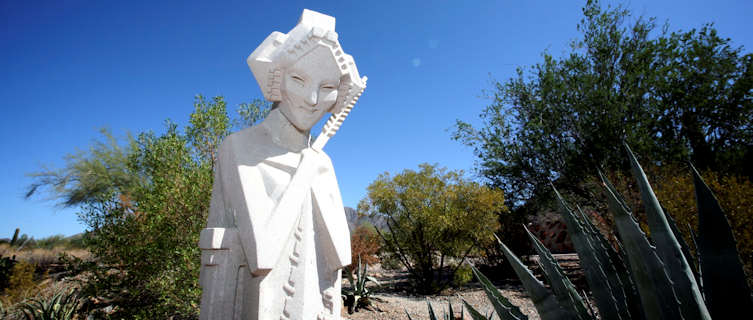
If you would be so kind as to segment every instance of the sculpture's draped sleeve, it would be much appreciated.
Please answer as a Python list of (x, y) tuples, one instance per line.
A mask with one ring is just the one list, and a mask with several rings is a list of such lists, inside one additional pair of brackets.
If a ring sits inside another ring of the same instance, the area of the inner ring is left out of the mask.
[[(313, 210), (323, 228), (317, 232), (317, 240), (330, 254), (325, 253), (329, 268), (334, 271), (350, 263), (350, 240), (341, 197), (331, 161), (325, 154), (321, 159), (323, 163), (316, 172), (299, 174), (298, 169), (302, 156), (297, 153), (281, 151), (269, 146), (257, 145), (255, 150), (247, 150), (234, 135), (230, 135), (222, 144), (219, 150), (210, 210), (209, 226), (235, 227), (249, 269), (253, 275), (264, 275), (275, 266), (285, 246), (291, 237), (294, 226), (303, 209)], [(304, 206), (302, 201), (313, 201), (313, 206)]]
[(323, 240), (335, 251), (336, 260), (331, 262), (332, 271), (351, 264), (351, 257), (350, 236), (340, 191), (337, 182), (333, 166), (329, 157), (326, 157), (329, 170), (313, 181), (311, 188), (315, 204), (315, 210), (318, 209), (325, 227), (324, 234), (326, 235)]

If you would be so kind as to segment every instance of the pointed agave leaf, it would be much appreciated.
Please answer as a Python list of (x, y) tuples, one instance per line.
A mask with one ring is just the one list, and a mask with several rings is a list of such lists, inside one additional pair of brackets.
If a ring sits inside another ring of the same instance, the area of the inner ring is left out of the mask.
[(690, 268), (693, 273), (700, 290), (700, 283), (698, 283), (698, 278), (697, 266), (694, 257), (691, 252), (689, 246), (683, 237), (677, 226), (677, 222), (667, 210), (663, 208), (668, 222), (673, 234), (675, 235), (681, 247), (684, 258), (685, 257), (688, 264)]
[[(623, 286), (626, 291), (628, 305), (631, 304), (630, 296), (627, 292), (627, 287), (629, 286), (634, 287), (628, 271), (628, 267), (623, 256), (624, 251), (619, 241), (615, 243), (619, 250), (617, 250), (593, 224), (590, 218), (582, 211), (580, 207), (577, 207), (577, 215), (585, 227), (593, 244), (604, 249), (607, 253), (607, 257), (599, 257), (604, 261), (608, 260), (615, 269)], [(637, 294), (635, 292), (636, 301), (638, 301)], [(631, 315), (634, 320), (636, 315)], [(603, 252), (600, 250), (596, 252)]]
[(553, 294), (531, 273), (515, 254), (511, 252), (507, 246), (497, 239), (503, 252), (531, 298), (542, 320), (559, 319), (566, 319), (569, 315), (565, 310), (561, 308)]
[(595, 319), (596, 317), (596, 313), (594, 309), (587, 293), (585, 290), (582, 290), (582, 296), (584, 299), (589, 310), (591, 316)]
[(427, 298), (426, 302), (428, 307), (429, 315), (430, 320), (438, 320), (432, 306), (428, 300)]
[(487, 320), (491, 319), (491, 317), (487, 317), (482, 314), (470, 305), (467, 301), (463, 299), (462, 301), (466, 309), (468, 309), (470, 315), (473, 320)]
[(487, 296), (499, 318), (505, 320), (515, 320), (528, 319), (528, 317), (523, 314), (518, 307), (514, 305), (506, 298), (502, 295), (486, 276), (485, 276), (473, 266), (471, 266), (473, 272), (481, 284)]
[[(593, 224), (588, 216), (576, 205), (577, 211), (572, 211), (558, 192), (556, 192), (561, 204), (561, 210), (570, 231), (570, 223), (574, 224), (575, 236), (571, 235), (576, 248), (589, 285), (593, 292), (595, 301), (600, 311), (601, 318), (610, 319), (642, 319), (642, 317), (631, 316), (631, 304), (639, 299), (633, 288), (631, 279), (619, 255), (602, 234)], [(602, 277), (606, 277), (608, 288), (599, 282)], [(638, 306), (637, 312), (642, 315), (642, 311)], [(578, 236), (581, 232), (583, 240)], [(609, 305), (614, 303), (614, 307)]]
[(732, 319), (742, 314), (753, 314), (753, 301), (751, 301), (751, 292), (746, 280), (738, 254), (734, 237), (728, 221), (715, 196), (695, 168), (691, 165), (694, 181), (699, 218), (699, 230), (698, 249), (700, 260), (700, 269), (702, 274), (704, 295), (712, 316), (717, 319)]
[(566, 276), (548, 249), (524, 226), (523, 226), (539, 256), (539, 259), (542, 269), (549, 280), (551, 287), (561, 307), (569, 313), (569, 318), (576, 319), (589, 319), (590, 317), (584, 302), (572, 283)]
[(357, 275), (357, 280), (358, 284), (357, 286), (358, 290), (362, 290), (366, 287), (364, 287), (365, 282), (366, 266), (362, 266), (361, 256), (359, 254), (358, 258)]
[[(623, 287), (630, 314), (630, 319), (639, 320), (646, 319), (638, 289), (633, 278), (629, 263), (626, 262), (625, 251), (619, 239), (619, 233), (615, 234), (619, 241), (616, 242), (617, 249), (597, 230), (583, 211), (578, 208), (583, 221), (587, 221), (591, 231), (592, 237), (597, 238), (599, 241), (607, 250), (609, 260), (616, 270)], [(599, 175), (602, 181), (608, 181), (604, 175), (599, 170)], [(615, 190), (612, 186), (610, 190)], [(611, 186), (610, 182), (607, 186)]]
[[(696, 272), (697, 282), (701, 291), (704, 295), (704, 299), (706, 302), (705, 292), (703, 284), (703, 279), (701, 266), (701, 262), (700, 258), (701, 258), (698, 247), (698, 239), (689, 223), (687, 226), (690, 237), (696, 250), (696, 265), (697, 267)], [(707, 306), (708, 308), (708, 301)]]
[(381, 284), (377, 279), (372, 276), (365, 276), (365, 280), (366, 278), (367, 280), (372, 282), (379, 286), (381, 286)]
[(606, 178), (602, 177), (605, 181), (605, 190), (610, 208), (614, 214), (616, 227), (619, 233), (634, 280), (639, 293), (646, 318), (650, 320), (657, 319), (681, 319), (679, 304), (673, 290), (671, 281), (665, 271), (664, 266), (643, 232), (626, 207), (617, 198), (616, 191), (610, 188), (611, 183), (607, 183)]
[(602, 181), (606, 186), (609, 190), (614, 190), (615, 196), (618, 201), (622, 205), (626, 208), (630, 207), (627, 202), (622, 195), (616, 192), (616, 187), (607, 179), (605, 174), (599, 169), (597, 167), (597, 172)]
[(670, 278), (678, 300), (682, 306), (681, 310), (684, 320), (710, 320), (710, 315), (705, 305), (692, 271), (682, 251), (681, 246), (671, 228), (643, 170), (628, 145), (624, 144), (632, 167), (634, 176), (639, 187), (642, 199), (646, 212), (651, 233), (651, 237), (656, 245), (656, 251), (663, 263)]
[(448, 298), (448, 313), (449, 313), (448, 317), (445, 317), (449, 320), (454, 320), (454, 310), (453, 310), (451, 301)]
[(408, 312), (407, 309), (404, 308), (404, 312), (405, 312), (409, 320), (413, 320), (413, 319)]
[(350, 284), (350, 285), (355, 292), (356, 288), (356, 287), (354, 279), (353, 279), (351, 267), (349, 267), (346, 271), (346, 276)]
[(584, 226), (585, 222), (575, 215), (555, 188), (555, 193), (559, 201), (561, 215), (566, 224), (568, 232), (579, 256), (580, 264), (584, 271), (585, 276), (590, 288), (594, 293), (595, 300), (603, 319), (630, 319), (624, 292), (618, 275), (608, 258), (607, 249), (597, 243), (598, 239), (592, 238)]

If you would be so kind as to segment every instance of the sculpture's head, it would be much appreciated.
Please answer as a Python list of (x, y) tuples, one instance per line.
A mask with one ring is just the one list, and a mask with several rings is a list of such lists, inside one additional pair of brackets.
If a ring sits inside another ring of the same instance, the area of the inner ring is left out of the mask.
[(293, 125), (300, 130), (307, 131), (327, 112), (339, 112), (346, 104), (353, 103), (365, 86), (365, 78), (361, 78), (352, 57), (344, 53), (338, 41), (338, 36), (335, 30), (335, 18), (305, 9), (296, 27), (286, 34), (275, 31), (267, 37), (259, 47), (248, 57), (247, 62), (267, 100), (277, 103), (280, 110)]

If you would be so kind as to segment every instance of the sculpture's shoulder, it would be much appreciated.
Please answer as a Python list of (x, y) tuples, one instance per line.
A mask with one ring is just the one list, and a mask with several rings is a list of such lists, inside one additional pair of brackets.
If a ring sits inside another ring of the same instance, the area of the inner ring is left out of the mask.
[(270, 135), (262, 126), (256, 125), (231, 134), (224, 139), (219, 148), (218, 157), (220, 163), (227, 166), (235, 166), (256, 167), (267, 159), (275, 157), (279, 155), (287, 153), (287, 151), (274, 144)]

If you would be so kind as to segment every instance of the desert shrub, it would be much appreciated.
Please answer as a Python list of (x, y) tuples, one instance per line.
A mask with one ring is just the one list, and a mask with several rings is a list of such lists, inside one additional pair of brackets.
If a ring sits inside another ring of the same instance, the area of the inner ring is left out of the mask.
[(64, 245), (66, 243), (65, 236), (63, 235), (54, 235), (48, 237), (37, 240), (34, 241), (34, 247), (39, 248), (51, 249), (51, 248)]
[(83, 234), (78, 234), (68, 237), (61, 235), (55, 235), (43, 238), (37, 240), (33, 240), (33, 244), (28, 247), (32, 248), (45, 249), (80, 249), (84, 248), (83, 243)]
[(57, 248), (45, 249), (36, 248), (34, 249), (27, 249), (16, 253), (17, 260), (26, 262), (34, 265), (43, 268), (51, 264), (58, 262), (59, 255), (65, 250), (61, 248)]
[(8, 287), (3, 292), (3, 300), (5, 300), (6, 304), (11, 305), (20, 301), (35, 293), (36, 286), (35, 281), (35, 265), (23, 261), (18, 261), (13, 267), (8, 282)]
[(378, 255), (379, 260), (381, 268), (388, 270), (398, 270), (404, 267), (400, 259), (396, 254), (388, 252), (382, 250)]
[(86, 201), (80, 217), (90, 229), (83, 240), (97, 261), (82, 265), (92, 275), (82, 289), (83, 294), (95, 297), (98, 304), (85, 306), (90, 309), (113, 307), (112, 318), (167, 318), (171, 316), (182, 318), (196, 316), (201, 291), (198, 284), (200, 250), (197, 245), (200, 231), (205, 224), (212, 184), (212, 167), (211, 156), (192, 153), (191, 138), (180, 133), (175, 125), (169, 125), (166, 134), (147, 133), (139, 135), (126, 153), (124, 166), (134, 180), (120, 190), (111, 189)]
[[(504, 210), (497, 213), (497, 220), (499, 228), (496, 234), (500, 240), (510, 244), (509, 246), (519, 251), (516, 252), (526, 253), (530, 252), (531, 248), (525, 232), (520, 226), (527, 225), (530, 221), (530, 213), (525, 210), (517, 209), (519, 210)], [(514, 273), (496, 242), (491, 242), (487, 243), (479, 243), (480, 249), (477, 256), (479, 259), (475, 264), (485, 271), (497, 278), (502, 279), (515, 277)]]
[(379, 262), (379, 258), (377, 254), (380, 248), (381, 241), (374, 227), (363, 225), (356, 227), (351, 236), (351, 253), (352, 259), (351, 266), (357, 265), (360, 255), (361, 262), (370, 265)]
[(469, 282), (473, 279), (473, 273), (470, 265), (464, 264), (458, 268), (455, 272), (453, 276), (453, 285), (458, 288), (461, 287)]
[(13, 268), (17, 262), (14, 257), (0, 256), (0, 293), (9, 286), (9, 280), (12, 274)]
[(441, 290), (449, 284), (455, 271), (470, 254), (479, 254), (483, 247), (494, 240), (493, 235), (499, 228), (497, 212), (506, 211), (502, 192), (465, 179), (461, 171), (448, 171), (435, 165), (421, 164), (418, 171), (406, 170), (393, 176), (388, 173), (381, 174), (368, 188), (367, 196), (359, 204), (359, 212), (383, 219), (387, 225), (386, 230), (377, 230), (384, 242), (383, 250), (398, 257), (409, 272), (414, 282), (414, 289), (423, 293), (433, 293)]
[[(128, 137), (128, 143), (123, 147), (110, 134), (105, 132), (106, 140), (95, 143), (88, 152), (82, 152), (67, 157), (65, 168), (33, 174), (35, 181), (30, 187), (29, 195), (46, 186), (60, 201), (63, 206), (80, 207), (79, 219), (88, 227), (81, 240), (92, 256), (92, 260), (70, 259), (70, 269), (87, 273), (87, 278), (81, 286), (82, 295), (90, 297), (82, 308), (86, 312), (91, 311), (108, 318), (151, 319), (180, 319), (197, 317), (201, 291), (198, 282), (200, 265), (199, 232), (205, 226), (213, 180), (213, 167), (220, 142), (229, 133), (233, 123), (227, 115), (225, 102), (221, 96), (209, 101), (198, 95), (187, 126), (181, 131), (177, 124), (167, 121), (165, 133), (147, 132)], [(241, 108), (241, 119), (235, 121), (242, 126), (247, 126), (260, 119), (268, 106), (243, 104)]]

